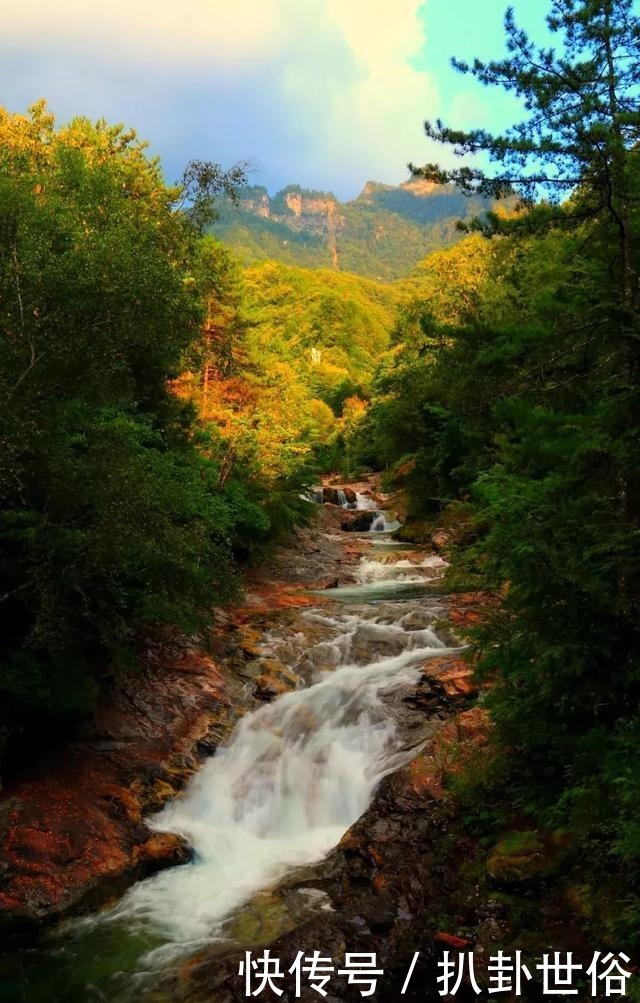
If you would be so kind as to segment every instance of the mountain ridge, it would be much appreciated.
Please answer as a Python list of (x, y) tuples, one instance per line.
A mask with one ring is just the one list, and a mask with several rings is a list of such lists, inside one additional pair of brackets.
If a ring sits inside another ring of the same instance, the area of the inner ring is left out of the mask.
[(273, 195), (262, 185), (247, 186), (241, 193), (238, 207), (226, 203), (220, 207), (220, 217), (215, 225), (216, 233), (248, 266), (266, 258), (304, 267), (329, 267), (389, 282), (407, 276), (419, 261), (431, 252), (454, 244), (461, 236), (456, 222), (474, 218), (491, 208), (491, 202), (476, 196), (466, 196), (450, 184), (441, 185), (418, 178), (411, 178), (396, 186), (369, 180), (355, 199), (342, 202), (331, 192), (304, 188), (295, 184), (288, 185)]

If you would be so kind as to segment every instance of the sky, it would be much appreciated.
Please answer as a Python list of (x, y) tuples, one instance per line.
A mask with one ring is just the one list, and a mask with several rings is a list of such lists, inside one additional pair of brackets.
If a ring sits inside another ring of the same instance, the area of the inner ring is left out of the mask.
[[(227, 167), (240, 160), (251, 163), (251, 181), (274, 192), (290, 182), (333, 192), (341, 199), (354, 198), (368, 179), (394, 184), (407, 178), (407, 162), (452, 162), (446, 150), (428, 143), (423, 134), (423, 120), (440, 117), (455, 127), (499, 128), (519, 117), (515, 100), (483, 87), (449, 67), (450, 56), (492, 58), (504, 54), (502, 19), (507, 0), (180, 0), (3, 0), (0, 18), (0, 104), (20, 113), (42, 96), (62, 123), (79, 114), (134, 126), (160, 156), (168, 182), (178, 179), (189, 159), (212, 160)], [(546, 43), (543, 0), (511, 0), (521, 24)]]

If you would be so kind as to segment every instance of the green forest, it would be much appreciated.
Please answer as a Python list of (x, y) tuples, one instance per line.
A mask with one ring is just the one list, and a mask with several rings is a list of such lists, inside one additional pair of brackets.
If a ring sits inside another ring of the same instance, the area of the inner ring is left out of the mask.
[[(353, 480), (367, 471), (384, 471), (384, 486), (406, 494), (409, 515), (398, 539), (419, 543), (444, 524), (453, 542), (446, 587), (454, 592), (482, 591), (494, 599), (491, 616), (474, 629), (470, 652), (493, 724), (490, 745), (454, 785), (469, 830), (490, 843), (514, 814), (553, 830), (569, 830), (589, 876), (580, 894), (606, 906), (585, 906), (584, 921), (621, 951), (640, 947), (640, 94), (640, 22), (631, 0), (555, 0), (547, 17), (557, 48), (539, 50), (507, 12), (507, 56), (494, 62), (456, 63), (460, 73), (520, 99), (524, 117), (500, 135), (427, 122), (427, 136), (462, 158), (460, 167), (415, 165), (414, 177), (435, 184), (450, 205), (472, 198), (457, 230), (425, 234), (424, 257), (401, 272), (403, 232), (396, 233), (383, 267), (359, 245), (345, 246), (339, 270), (322, 244), (300, 236), (300, 254), (279, 247), (284, 235), (238, 233), (233, 212), (248, 184), (244, 169), (193, 161), (174, 185), (132, 129), (81, 118), (59, 125), (42, 101), (23, 115), (0, 110), (0, 660), (0, 739), (3, 777), (11, 778), (18, 761), (69, 735), (91, 714), (99, 695), (138, 671), (138, 652), (155, 632), (175, 628), (192, 635), (207, 628), (213, 609), (239, 601), (245, 576), (294, 530), (316, 518), (310, 492), (323, 473)], [(384, 213), (403, 193), (382, 191), (377, 211)], [(366, 205), (351, 226), (366, 227)]]

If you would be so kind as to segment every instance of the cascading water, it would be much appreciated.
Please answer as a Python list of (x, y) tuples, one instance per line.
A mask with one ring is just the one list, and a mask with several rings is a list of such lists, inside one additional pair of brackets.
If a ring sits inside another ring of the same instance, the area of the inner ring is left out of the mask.
[(363, 559), (355, 572), (356, 580), (361, 584), (374, 583), (378, 584), (387, 583), (392, 587), (400, 582), (408, 582), (413, 584), (422, 583), (430, 576), (441, 571), (446, 566), (446, 562), (438, 555), (429, 555), (420, 563), (413, 562), (407, 559), (401, 559), (387, 563), (376, 560)]
[[(357, 491), (355, 502), (349, 502), (344, 489), (335, 488), (338, 504), (343, 508), (374, 512), (375, 516), (369, 528), (369, 532), (391, 532), (400, 527), (400, 522), (394, 519), (388, 520), (385, 512), (379, 510), (373, 498)], [(314, 490), (313, 499), (319, 504), (324, 503), (324, 489), (320, 487)]]
[[(376, 505), (372, 498), (362, 493), (356, 493), (356, 501), (349, 501), (343, 488), (330, 489), (335, 491), (335, 497), (339, 506), (346, 509), (351, 509), (373, 511), (377, 512), (378, 510)], [(326, 500), (326, 489), (320, 486), (313, 489), (309, 497), (318, 504), (323, 504)]]
[[(292, 631), (272, 630), (265, 635), (264, 653), (285, 662), (312, 682), (243, 717), (226, 748), (220, 748), (195, 776), (184, 793), (148, 823), (152, 829), (183, 835), (194, 850), (192, 862), (162, 872), (133, 886), (114, 908), (60, 929), (52, 952), (43, 956), (37, 987), (32, 974), (27, 975), (27, 995), (14, 997), (40, 1003), (50, 999), (51, 972), (58, 985), (74, 986), (64, 999), (78, 1003), (105, 1001), (124, 1003), (155, 997), (155, 987), (176, 961), (215, 941), (224, 941), (238, 909), (293, 868), (320, 860), (367, 808), (380, 780), (414, 756), (417, 735), (408, 736), (395, 710), (404, 691), (411, 692), (425, 659), (450, 651), (432, 628), (441, 615), (437, 597), (412, 604), (400, 599), (407, 582), (418, 581), (423, 587), (444, 563), (437, 557), (428, 557), (419, 565), (403, 559), (392, 561), (383, 555), (380, 560), (361, 560), (350, 606), (305, 611)], [(379, 587), (385, 599), (370, 602)]]
[(357, 492), (356, 495), (356, 506), (358, 510), (377, 511), (377, 506), (373, 499), (367, 495)]
[(151, 821), (152, 828), (184, 835), (195, 850), (192, 864), (166, 871), (134, 887), (106, 918), (145, 921), (168, 938), (165, 946), (154, 951), (147, 961), (161, 961), (220, 934), (221, 923), (233, 909), (294, 866), (319, 860), (365, 810), (375, 787), (386, 773), (398, 767), (412, 752), (402, 748), (401, 737), (381, 697), (385, 691), (415, 682), (418, 664), (445, 647), (431, 631), (407, 631), (394, 626), (395, 636), (404, 635), (404, 652), (363, 666), (347, 663), (308, 688), (290, 693), (241, 720), (228, 747), (219, 751), (198, 774), (184, 795)]

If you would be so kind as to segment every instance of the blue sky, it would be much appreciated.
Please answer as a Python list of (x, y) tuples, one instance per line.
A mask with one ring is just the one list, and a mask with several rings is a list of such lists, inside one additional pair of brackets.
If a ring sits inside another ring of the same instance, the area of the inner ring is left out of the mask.
[[(189, 158), (212, 159), (227, 166), (240, 159), (252, 162), (252, 179), (273, 191), (289, 182), (334, 191), (340, 198), (353, 198), (369, 178), (393, 184), (405, 179), (407, 162), (447, 161), (442, 149), (430, 147), (422, 134), (423, 119), (440, 116), (453, 125), (498, 128), (518, 115), (513, 100), (482, 88), (451, 70), (448, 57), (499, 56), (503, 53), (502, 17), (508, 0), (180, 0), (104, 0), (4, 0), (0, 44), (0, 103), (19, 112), (42, 96), (62, 122), (77, 113), (132, 124), (162, 158), (168, 180), (176, 179)], [(519, 21), (547, 42), (543, 21), (546, 0), (513, 0)]]

